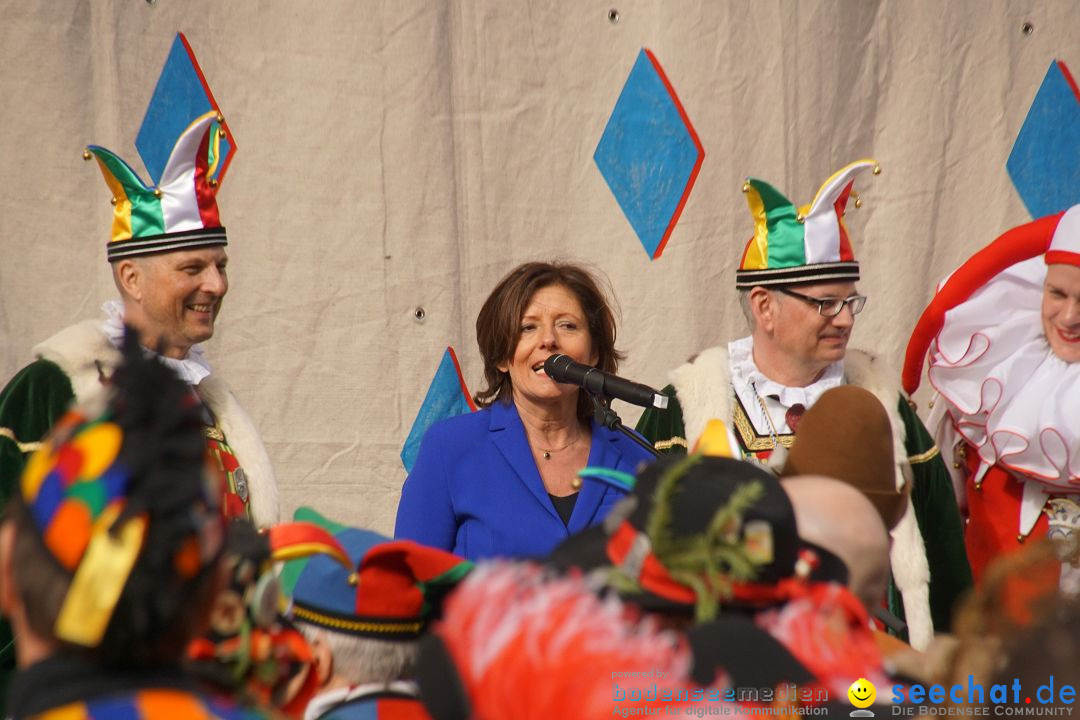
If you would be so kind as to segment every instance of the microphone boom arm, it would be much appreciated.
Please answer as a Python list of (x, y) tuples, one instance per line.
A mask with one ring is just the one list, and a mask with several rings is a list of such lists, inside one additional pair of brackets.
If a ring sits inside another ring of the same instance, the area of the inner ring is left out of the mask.
[(656, 449), (634, 430), (624, 427), (617, 413), (604, 403), (601, 395), (590, 391), (594, 409), (594, 418), (597, 423), (609, 429), (619, 431), (640, 446), (648, 451), (654, 457), (660, 457), (660, 453)]

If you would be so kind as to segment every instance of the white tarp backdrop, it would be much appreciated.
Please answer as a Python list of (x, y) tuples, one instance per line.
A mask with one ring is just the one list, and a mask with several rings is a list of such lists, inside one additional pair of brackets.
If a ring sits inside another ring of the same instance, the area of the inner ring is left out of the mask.
[[(473, 329), (476, 311), (498, 278), (518, 262), (539, 257), (580, 259), (607, 274), (621, 307), (620, 346), (630, 353), (621, 374), (661, 387), (670, 369), (699, 349), (738, 336), (743, 330), (733, 288), (734, 268), (752, 227), (740, 184), (748, 173), (770, 181), (798, 203), (808, 202), (830, 172), (859, 157), (874, 156), (885, 172), (859, 181), (864, 206), (847, 214), (869, 302), (852, 343), (888, 356), (897, 366), (910, 329), (938, 279), (974, 250), (1028, 216), (1004, 168), (1009, 151), (1050, 62), (1056, 57), (1080, 71), (1080, 4), (1072, 0), (605, 0), (291, 0), (114, 0), (4, 1), (0, 2), (0, 155), (6, 161), (0, 203), (0, 372), (5, 380), (29, 360), (31, 346), (72, 321), (96, 316), (101, 302), (115, 295), (104, 255), (112, 208), (97, 166), (80, 159), (85, 143), (103, 144), (138, 166), (133, 139), (176, 30), (185, 31), (240, 146), (218, 199), (229, 238), (231, 288), (208, 354), (261, 428), (282, 484), (283, 514), (308, 503), (342, 521), (390, 532), (403, 473), (398, 454), (446, 344), (457, 347), (470, 386), (482, 378)], [(592, 161), (592, 154), (640, 47), (650, 47), (666, 71), (706, 149), (701, 173), (662, 258), (650, 262)], [(620, 405), (628, 424), (638, 413)]]

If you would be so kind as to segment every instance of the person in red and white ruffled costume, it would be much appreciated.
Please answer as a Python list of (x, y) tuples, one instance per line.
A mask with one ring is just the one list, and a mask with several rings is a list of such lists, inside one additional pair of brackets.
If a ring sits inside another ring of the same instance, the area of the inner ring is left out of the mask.
[[(953, 476), (968, 514), (965, 541), (976, 583), (993, 557), (1021, 548), (1027, 538), (1058, 537), (1076, 539), (1074, 533), (1080, 524), (1080, 235), (1080, 205), (1010, 230), (973, 256), (943, 282), (918, 323), (908, 345), (903, 380), (909, 393), (919, 385), (924, 357), (929, 359), (928, 379), (938, 393), (928, 425), (936, 430), (939, 448), (956, 448)], [(1080, 567), (1064, 562), (1059, 585), (1067, 592), (1080, 591)]]

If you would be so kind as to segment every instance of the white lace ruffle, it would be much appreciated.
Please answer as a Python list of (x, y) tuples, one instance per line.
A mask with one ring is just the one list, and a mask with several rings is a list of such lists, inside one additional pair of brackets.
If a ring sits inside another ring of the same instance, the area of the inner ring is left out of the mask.
[(729, 342), (728, 348), (733, 377), (742, 379), (753, 387), (761, 397), (776, 397), (781, 405), (786, 409), (800, 403), (805, 408), (811, 407), (824, 392), (843, 383), (843, 364), (840, 360), (829, 365), (818, 380), (806, 387), (788, 387), (766, 377), (757, 367), (754, 361), (752, 351), (753, 345), (752, 336)]
[[(191, 347), (186, 358), (179, 359), (157, 356), (164, 364), (174, 370), (181, 379), (194, 387), (213, 372), (205, 356), (201, 344), (196, 344)], [(109, 300), (101, 306), (106, 316), (102, 328), (111, 344), (118, 349), (121, 345), (124, 333), (123, 317), (124, 309), (122, 302), (115, 300)]]
[(1080, 363), (1067, 363), (1052, 352), (1042, 328), (1041, 305), (1046, 266), (1041, 255), (1008, 268), (972, 295), (970, 299), (946, 313), (943, 327), (930, 348), (929, 380), (949, 405), (949, 412), (959, 432), (979, 451), (981, 461), (989, 465), (998, 464), (1059, 491), (1074, 492), (1080, 489)]

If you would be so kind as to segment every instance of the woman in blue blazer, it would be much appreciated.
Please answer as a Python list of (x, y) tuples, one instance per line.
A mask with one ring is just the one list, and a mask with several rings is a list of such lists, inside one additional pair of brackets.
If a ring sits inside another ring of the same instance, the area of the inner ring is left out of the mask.
[(522, 264), (505, 277), (486, 300), (477, 318), (477, 340), (484, 360), (486, 388), (475, 397), (482, 410), (436, 423), (425, 435), (412, 471), (404, 483), (394, 537), (415, 540), (475, 560), (487, 557), (538, 557), (547, 555), (563, 538), (599, 522), (624, 493), (603, 483), (577, 480), (581, 468), (600, 466), (633, 473), (653, 456), (629, 439), (592, 421), (592, 400), (577, 387), (554, 382), (542, 370), (545, 359), (557, 352), (614, 374), (621, 355), (615, 348), (615, 318), (595, 279), (585, 270), (572, 264), (532, 263)]

